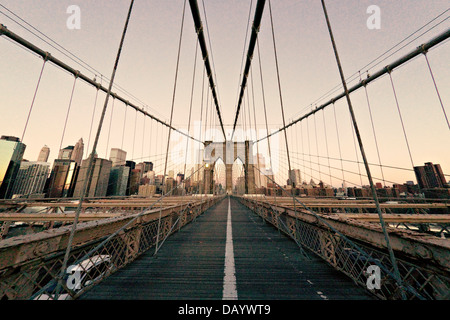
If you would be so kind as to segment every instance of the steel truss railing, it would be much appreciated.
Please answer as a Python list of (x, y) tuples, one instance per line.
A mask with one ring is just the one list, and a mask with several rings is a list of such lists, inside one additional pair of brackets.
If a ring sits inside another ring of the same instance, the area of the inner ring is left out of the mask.
[[(194, 220), (209, 208), (217, 203), (223, 197), (210, 196), (199, 198), (181, 206), (158, 208), (158, 204), (151, 210), (146, 210), (138, 214), (123, 216), (120, 223), (122, 227), (117, 230), (117, 217), (110, 221), (96, 222), (100, 230), (95, 237), (95, 224), (87, 233), (91, 234), (91, 240), (76, 246), (71, 250), (68, 262), (67, 275), (60, 283), (60, 289), (57, 293), (57, 281), (62, 265), (64, 257), (64, 243), (59, 243), (60, 250), (51, 251), (52, 243), (57, 239), (51, 239), (47, 241), (39, 241), (33, 245), (31, 258), (20, 262), (0, 267), (0, 299), (16, 299), (20, 300), (33, 299), (47, 300), (60, 299), (76, 299), (93, 287), (149, 250), (156, 247), (155, 254), (169, 236)], [(78, 228), (84, 228), (87, 224), (80, 224)], [(79, 236), (83, 237), (83, 232), (78, 231)], [(16, 243), (16, 248), (20, 251), (20, 245)]]
[[(315, 225), (301, 220), (288, 214), (280, 207), (269, 205), (263, 201), (241, 196), (240, 201), (263, 219), (277, 228), (291, 238), (300, 246), (307, 249), (326, 261), (326, 262), (352, 279), (358, 284), (380, 299), (393, 300), (402, 299), (401, 290), (392, 276), (393, 268), (388, 252), (354, 239), (351, 240), (345, 236), (329, 228), (323, 223)], [(403, 257), (396, 259), (403, 285), (409, 290), (405, 290), (407, 299), (441, 300), (450, 298), (450, 275), (440, 274), (430, 268), (410, 262)], [(369, 289), (367, 284), (369, 280), (368, 267), (377, 265), (382, 267), (380, 271), (380, 288)]]

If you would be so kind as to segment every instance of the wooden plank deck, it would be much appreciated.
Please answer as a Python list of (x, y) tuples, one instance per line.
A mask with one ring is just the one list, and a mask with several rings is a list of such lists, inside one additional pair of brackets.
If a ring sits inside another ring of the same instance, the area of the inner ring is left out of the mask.
[[(94, 300), (223, 300), (225, 255), (228, 203), (228, 197), (210, 209), (195, 221), (169, 238), (155, 258), (151, 250), (86, 293), (81, 299)], [(365, 290), (355, 285), (353, 281), (343, 275), (310, 253), (311, 260), (304, 259), (295, 243), (262, 220), (236, 200), (231, 199), (232, 230), (237, 298), (243, 300), (330, 300), (346, 299), (365, 300), (373, 298)]]

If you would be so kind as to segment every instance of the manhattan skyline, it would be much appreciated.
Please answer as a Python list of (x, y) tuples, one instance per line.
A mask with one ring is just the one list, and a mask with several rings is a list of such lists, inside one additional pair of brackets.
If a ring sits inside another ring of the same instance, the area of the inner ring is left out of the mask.
[[(446, 1), (417, 1), (412, 5), (407, 1), (348, 1), (342, 4), (329, 2), (329, 12), (346, 77), (354, 76), (349, 85), (374, 72), (448, 28), (448, 5)], [(320, 4), (313, 1), (272, 2), (275, 35), (280, 64), (280, 72), (286, 121), (295, 119), (341, 92), (338, 74)], [(115, 83), (138, 99), (127, 97), (166, 122), (169, 118), (183, 1), (137, 2)], [(87, 1), (79, 4), (81, 11), (81, 29), (69, 30), (66, 25), (68, 1), (43, 1), (39, 3), (24, 1), (2, 1), (0, 23), (71, 65), (75, 63), (7, 17), (13, 12), (100, 72), (91, 72), (80, 67), (80, 71), (97, 78), (99, 82), (110, 75), (128, 2)], [(27, 145), (24, 158), (33, 160), (45, 144), (52, 150), (49, 161), (56, 159), (60, 146), (72, 145), (82, 137), (86, 147), (84, 159), (90, 153), (104, 95), (95, 96), (96, 90), (80, 81), (76, 82), (69, 121), (63, 139), (61, 135), (74, 79), (49, 63), (45, 70), (23, 142)], [(392, 74), (410, 143), (414, 166), (428, 162), (441, 163), (444, 173), (450, 172), (449, 151), (450, 136), (424, 58), (418, 57)], [(204, 23), (208, 29), (221, 109), (226, 130), (230, 130), (236, 105), (247, 24), (252, 18), (255, 1), (205, 1), (200, 13), (208, 13)], [(42, 63), (41, 59), (1, 38), (2, 52), (0, 106), (2, 135), (21, 137)], [(165, 153), (165, 142), (161, 141), (162, 129), (128, 110), (126, 116), (124, 105), (111, 99), (97, 152), (101, 158), (109, 158), (110, 148), (126, 148), (130, 159), (140, 162)], [(410, 168), (409, 172), (393, 171), (391, 180), (400, 183), (414, 178), (388, 77), (383, 77), (368, 87), (382, 160), (388, 166)], [(196, 41), (192, 18), (186, 13), (181, 50), (180, 69), (175, 102), (174, 127), (186, 130)], [(267, 10), (263, 17), (259, 38), (266, 88), (266, 104), (271, 115), (269, 131), (281, 128), (280, 107), (278, 95), (269, 15)], [(428, 54), (444, 106), (448, 111), (450, 75), (447, 50), (448, 41)], [(377, 158), (363, 89), (351, 96), (362, 131), (362, 137), (368, 151), (369, 162), (376, 163)], [(307, 141), (306, 125), (311, 126), (309, 133), (313, 134), (313, 118), (288, 134), (289, 143), (297, 153), (301, 143), (311, 143), (316, 155), (325, 156), (323, 133), (319, 133), (320, 147), (316, 150), (314, 140)], [(336, 105), (342, 136), (352, 136), (345, 100), (339, 100)], [(370, 30), (367, 26), (369, 5), (377, 5), (381, 10), (381, 26), (379, 30)], [(194, 115), (199, 119), (202, 64), (197, 63), (196, 93), (193, 98)], [(399, 46), (371, 68), (364, 67), (399, 42)], [(353, 142), (342, 146), (346, 159), (355, 157)], [(276, 135), (280, 158), (285, 157), (284, 136)], [(264, 129), (263, 112), (256, 112), (257, 128)], [(337, 156), (337, 142), (330, 142), (330, 157)], [(257, 106), (261, 108), (261, 94), (255, 89)], [(298, 156), (294, 167), (300, 167), (305, 159)], [(254, 58), (255, 87), (259, 74)], [(332, 116), (328, 111), (324, 116), (331, 122)], [(287, 177), (287, 167), (279, 170)], [(95, 100), (97, 110), (92, 121)], [(333, 87), (338, 89), (327, 95)], [(191, 126), (192, 136), (197, 134)], [(121, 93), (117, 87), (112, 91)]]

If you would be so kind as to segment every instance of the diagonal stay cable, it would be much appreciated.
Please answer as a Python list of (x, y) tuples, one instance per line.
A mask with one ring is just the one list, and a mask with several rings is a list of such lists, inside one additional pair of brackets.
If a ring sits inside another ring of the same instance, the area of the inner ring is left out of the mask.
[(393, 265), (395, 278), (401, 290), (401, 294), (404, 301), (406, 298), (403, 281), (402, 281), (394, 253), (390, 244), (389, 234), (388, 234), (380, 206), (378, 198), (371, 174), (370, 168), (367, 159), (354, 112), (349, 92), (341, 64), (331, 25), (324, 0), (321, 0), (323, 10), (331, 41), (336, 60), (343, 86), (349, 110), (353, 124), (353, 128), (357, 137), (361, 154), (363, 159), (373, 196), (376, 205), (379, 218), (385, 239), (392, 265)]
[(123, 46), (134, 3), (134, 0), (131, 0), (130, 6), (128, 12), (119, 47), (109, 86), (108, 92), (106, 96), (104, 105), (96, 136), (93, 147), (93, 150), (89, 158), (89, 164), (87, 170), (86, 177), (90, 178), (85, 179), (81, 193), (78, 206), (76, 212), (74, 221), (69, 238), (65, 254), (60, 273), (58, 279), (58, 283), (56, 292), (56, 296), (58, 299), (61, 284), (66, 271), (67, 265), (72, 244), (76, 230), (80, 213), (81, 213), (82, 204), (87, 193), (88, 189), (88, 183), (92, 179), (94, 159), (103, 123), (105, 117), (109, 99), (111, 95), (111, 90), (115, 77)]

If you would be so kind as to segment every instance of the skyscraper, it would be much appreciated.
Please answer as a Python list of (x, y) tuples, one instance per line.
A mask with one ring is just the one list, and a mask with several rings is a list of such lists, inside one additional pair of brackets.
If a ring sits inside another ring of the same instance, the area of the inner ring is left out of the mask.
[(35, 194), (42, 194), (44, 190), (45, 184), (47, 180), (50, 167), (50, 164), (45, 162), (34, 162), (22, 161), (16, 179), (13, 190), (13, 195), (29, 196)]
[(265, 161), (265, 159), (263, 155), (258, 153), (256, 156), (254, 167), (255, 177), (255, 183), (257, 188), (266, 187), (267, 187), (267, 180), (265, 175), (264, 174), (266, 170)]
[(116, 148), (112, 148), (110, 153), (110, 157), (109, 160), (112, 161), (112, 166), (121, 166), (126, 165), (126, 158), (127, 152), (123, 150)]
[(59, 198), (72, 197), (77, 176), (78, 172), (78, 167), (75, 161), (71, 160), (57, 159), (54, 162), (52, 171), (47, 185), (47, 194), (49, 198)]
[[(105, 197), (107, 193), (110, 175), (110, 173), (112, 166), (112, 162), (108, 160), (99, 158), (94, 158), (93, 168), (92, 179), (88, 187), (88, 197)], [(89, 159), (87, 159), (82, 161), (82, 163), (75, 187), (74, 197), (80, 197), (84, 184), (86, 178), (87, 180), (87, 171), (89, 163)]]
[(299, 186), (301, 183), (301, 174), (299, 169), (294, 169), (289, 171), (289, 184), (292, 185)]
[(20, 142), (19, 138), (6, 136), (2, 136), (0, 139), (0, 199), (10, 199), (12, 196), (14, 183), (21, 164), (26, 147), (26, 145)]
[(60, 150), (59, 152), (58, 159), (63, 160), (72, 160), (72, 155), (74, 148), (74, 146), (69, 146), (65, 148)]
[(111, 168), (110, 175), (107, 192), (107, 196), (126, 196), (127, 189), (130, 172), (130, 168), (126, 166), (116, 166)]
[(81, 166), (84, 150), (84, 143), (82, 137), (76, 144), (73, 149), (73, 151), (71, 155), (71, 160), (73, 160), (78, 164), (76, 165)]
[(142, 174), (144, 174), (148, 172), (149, 171), (153, 171), (153, 163), (151, 162), (141, 162), (135, 166), (135, 169), (140, 169)]
[(50, 149), (49, 147), (45, 145), (41, 150), (38, 157), (37, 162), (42, 162), (46, 163), (48, 160), (50, 153)]
[(429, 162), (424, 165), (425, 166), (420, 166), (414, 167), (414, 171), (419, 185), (421, 189), (436, 188), (443, 188), (447, 186), (443, 172), (439, 164), (434, 165), (433, 163)]

